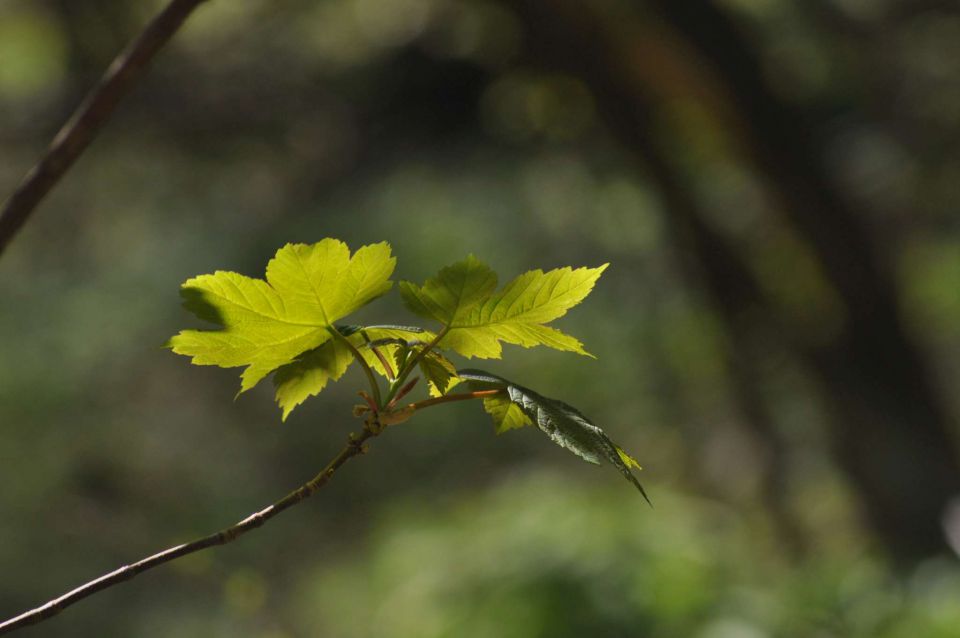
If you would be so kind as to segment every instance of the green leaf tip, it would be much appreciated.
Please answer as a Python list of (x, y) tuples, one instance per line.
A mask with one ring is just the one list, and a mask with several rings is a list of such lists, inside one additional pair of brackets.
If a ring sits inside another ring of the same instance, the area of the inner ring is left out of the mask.
[(600, 464), (605, 461), (611, 464), (638, 489), (649, 505), (650, 500), (640, 482), (632, 472), (631, 468), (641, 469), (637, 461), (611, 440), (603, 431), (575, 408), (562, 401), (542, 396), (534, 391), (492, 374), (479, 370), (467, 369), (458, 371), (458, 378), (472, 388), (478, 390), (497, 388), (507, 390), (506, 394), (485, 399), (484, 408), (492, 417), (498, 434), (516, 428), (534, 424), (555, 443), (591, 463)]
[(426, 280), (422, 287), (404, 280), (399, 285), (404, 304), (415, 314), (441, 323), (446, 331), (437, 346), (454, 351), (468, 358), (501, 358), (503, 343), (532, 347), (541, 345), (560, 350), (591, 356), (580, 341), (546, 324), (563, 316), (569, 309), (578, 304), (591, 292), (597, 280), (609, 264), (593, 268), (559, 268), (548, 271), (532, 270), (520, 275), (496, 292), (497, 276), (488, 266), (470, 254), (466, 259), (441, 269), (437, 276)]

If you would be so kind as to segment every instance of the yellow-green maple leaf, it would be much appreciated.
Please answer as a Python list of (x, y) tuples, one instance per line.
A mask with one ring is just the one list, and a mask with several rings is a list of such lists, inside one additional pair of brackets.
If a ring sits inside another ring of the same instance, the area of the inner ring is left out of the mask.
[(220, 330), (184, 330), (170, 340), (169, 344), (175, 353), (191, 356), (194, 364), (227, 367), (247, 366), (242, 375), (241, 392), (250, 389), (271, 372), (333, 339), (334, 322), (388, 291), (393, 284), (389, 279), (396, 264), (386, 242), (361, 247), (351, 256), (349, 248), (341, 241), (328, 238), (314, 244), (286, 244), (267, 265), (266, 280), (251, 278), (237, 273), (221, 271), (189, 279), (182, 286), (183, 305), (199, 317), (220, 325)]
[(577, 339), (545, 324), (562, 316), (586, 297), (608, 264), (593, 268), (560, 268), (549, 271), (535, 270), (522, 274), (496, 292), (497, 276), (490, 268), (471, 255), (467, 259), (442, 269), (436, 277), (429, 279), (421, 286), (405, 281), (400, 283), (401, 295), (408, 308), (420, 316), (438, 321), (445, 326), (446, 332), (437, 347), (451, 349), (466, 357), (501, 358), (502, 342), (529, 347), (540, 345), (590, 356)]
[(310, 397), (322, 391), (329, 381), (337, 381), (346, 371), (355, 358), (352, 351), (338, 339), (331, 339), (321, 346), (302, 355), (295, 361), (278, 368), (273, 378), (276, 400), (282, 411), (282, 421), (286, 420), (292, 410)]

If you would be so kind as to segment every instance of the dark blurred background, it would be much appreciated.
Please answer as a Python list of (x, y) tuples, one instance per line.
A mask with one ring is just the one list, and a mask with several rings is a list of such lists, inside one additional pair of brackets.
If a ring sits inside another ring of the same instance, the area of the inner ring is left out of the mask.
[[(348, 413), (363, 379), (357, 369), (281, 423), (268, 383), (234, 401), (239, 372), (195, 367), (160, 347), (179, 328), (196, 325), (179, 306), (178, 285), (190, 276), (220, 268), (261, 277), (266, 260), (285, 242), (340, 237), (353, 247), (387, 239), (399, 257), (398, 279), (419, 280), (473, 251), (507, 279), (528, 268), (613, 263), (588, 301), (560, 322), (599, 359), (515, 347), (484, 367), (578, 406), (640, 459), (653, 510), (613, 472), (584, 465), (530, 429), (497, 437), (478, 405), (434, 409), (375, 442), (372, 454), (349, 465), (323, 493), (234, 545), (201, 553), (96, 596), (24, 636), (462, 637), (689, 636), (700, 638), (957, 636), (960, 616), (960, 520), (957, 427), (960, 403), (960, 4), (942, 0), (636, 0), (289, 0), (215, 1), (202, 5), (0, 261), (0, 616), (10, 616), (124, 563), (231, 523), (313, 476), (355, 426)], [(129, 0), (0, 0), (0, 190), (7, 195), (112, 58), (162, 4)], [(361, 319), (413, 322), (394, 294), (365, 310)]]

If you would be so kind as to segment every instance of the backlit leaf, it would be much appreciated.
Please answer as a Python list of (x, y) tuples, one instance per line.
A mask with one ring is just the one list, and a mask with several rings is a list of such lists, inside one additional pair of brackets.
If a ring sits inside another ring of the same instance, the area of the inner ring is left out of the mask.
[(315, 349), (303, 354), (296, 360), (279, 368), (273, 376), (276, 400), (282, 411), (282, 420), (286, 420), (292, 410), (308, 398), (321, 392), (329, 381), (336, 381), (343, 375), (354, 360), (352, 352), (341, 341), (332, 339)]
[[(175, 353), (190, 356), (194, 364), (227, 367), (247, 366), (242, 376), (241, 392), (248, 390), (277, 368), (293, 362), (299, 355), (322, 346), (333, 338), (334, 323), (389, 290), (392, 284), (389, 278), (396, 264), (388, 244), (382, 243), (361, 247), (352, 256), (345, 243), (329, 238), (314, 244), (286, 244), (267, 265), (265, 281), (230, 272), (220, 271), (186, 280), (181, 291), (185, 307), (201, 318), (221, 326), (220, 330), (183, 330), (168, 343)], [(319, 356), (330, 373), (337, 372), (340, 358), (336, 348)]]
[(546, 272), (535, 270), (522, 274), (495, 293), (497, 277), (487, 266), (471, 255), (465, 260), (442, 269), (436, 278), (428, 279), (421, 287), (406, 281), (400, 284), (401, 295), (408, 308), (420, 316), (438, 321), (447, 328), (437, 347), (451, 349), (466, 357), (500, 358), (503, 342), (529, 347), (542, 345), (559, 350), (589, 355), (577, 339), (545, 324), (559, 318), (588, 295), (607, 264), (594, 268), (559, 268)]
[(471, 254), (466, 259), (441, 269), (435, 278), (427, 279), (422, 287), (406, 281), (400, 282), (400, 289), (403, 300), (410, 310), (420, 316), (432, 319), (446, 325), (468, 321), (470, 312), (491, 296), (497, 284), (497, 274)]

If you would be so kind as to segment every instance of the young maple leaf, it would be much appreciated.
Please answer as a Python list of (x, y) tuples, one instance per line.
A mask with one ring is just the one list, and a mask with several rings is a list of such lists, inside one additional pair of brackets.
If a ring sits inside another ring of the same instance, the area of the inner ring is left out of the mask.
[(440, 322), (447, 330), (437, 345), (441, 348), (451, 349), (466, 357), (500, 358), (503, 342), (529, 347), (540, 345), (590, 356), (577, 339), (545, 324), (562, 316), (586, 297), (608, 264), (593, 268), (560, 268), (545, 272), (536, 269), (520, 275), (496, 292), (497, 276), (489, 267), (470, 254), (467, 259), (442, 269), (435, 278), (428, 279), (422, 287), (404, 280), (400, 284), (401, 295), (408, 308), (417, 315)]
[[(433, 334), (416, 327), (386, 325), (364, 326), (348, 326), (338, 325), (337, 330), (354, 346), (353, 350), (340, 339), (331, 339), (320, 346), (302, 354), (293, 361), (278, 368), (273, 378), (276, 400), (283, 412), (282, 420), (286, 420), (292, 410), (308, 398), (321, 392), (329, 381), (337, 381), (356, 359), (355, 352), (359, 354), (372, 370), (385, 377), (392, 376), (368, 344), (382, 339), (405, 342), (411, 339), (433, 339)], [(395, 344), (380, 345), (381, 350), (390, 356), (399, 346)]]
[[(392, 287), (391, 277), (396, 261), (387, 242), (360, 247), (351, 257), (349, 247), (339, 240), (328, 238), (314, 244), (288, 244), (279, 250), (266, 267), (266, 280), (252, 278), (233, 272), (219, 271), (189, 279), (182, 285), (181, 294), (186, 308), (201, 318), (221, 326), (220, 330), (184, 330), (172, 338), (168, 344), (175, 353), (191, 356), (194, 364), (227, 367), (247, 366), (242, 375), (241, 392), (249, 390), (271, 372), (335, 338), (335, 322), (385, 293)], [(344, 365), (342, 352), (332, 358), (321, 360), (333, 366), (328, 372), (334, 375)]]

